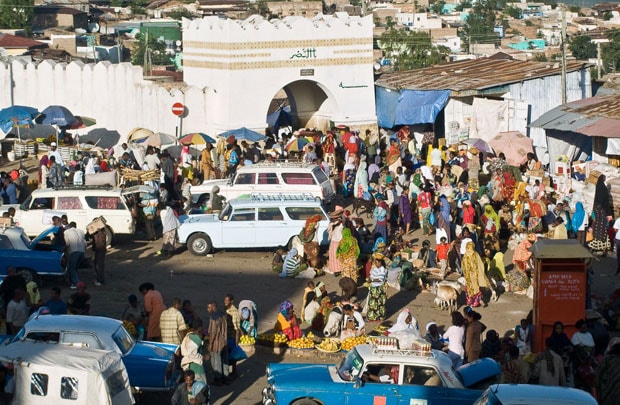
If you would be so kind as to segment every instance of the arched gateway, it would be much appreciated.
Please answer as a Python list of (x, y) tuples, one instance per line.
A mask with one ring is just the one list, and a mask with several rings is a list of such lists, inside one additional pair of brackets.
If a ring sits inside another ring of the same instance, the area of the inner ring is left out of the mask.
[(183, 20), (184, 80), (188, 85), (204, 88), (206, 103), (206, 121), (213, 130), (225, 130), (242, 126), (261, 131), (266, 127), (266, 118), (271, 101), (282, 88), (289, 100), (293, 117), (300, 126), (326, 129), (330, 123), (358, 128), (375, 127), (376, 122), (373, 75), (372, 16), (361, 18), (342, 13), (327, 16), (319, 15), (313, 19), (290, 17), (268, 21), (257, 14), (243, 21), (208, 17), (198, 20)]

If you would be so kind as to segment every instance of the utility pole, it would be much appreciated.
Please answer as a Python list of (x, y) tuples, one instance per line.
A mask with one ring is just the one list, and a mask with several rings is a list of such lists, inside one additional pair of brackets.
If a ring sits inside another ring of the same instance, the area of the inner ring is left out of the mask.
[(602, 63), (601, 44), (600, 42), (597, 42), (597, 79), (600, 80), (601, 78), (601, 68)]
[(562, 33), (561, 31), (562, 39), (562, 51), (561, 55), (562, 59), (561, 82), (562, 100), (563, 105), (567, 103), (567, 99), (566, 88), (567, 85), (566, 80), (567, 71), (566, 70), (566, 54), (567, 50), (566, 15), (564, 8), (562, 11)]

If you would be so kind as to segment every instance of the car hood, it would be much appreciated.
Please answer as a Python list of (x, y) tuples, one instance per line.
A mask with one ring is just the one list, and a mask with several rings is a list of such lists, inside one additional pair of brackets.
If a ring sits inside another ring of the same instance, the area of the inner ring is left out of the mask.
[(458, 368), (456, 371), (460, 378), (465, 388), (468, 388), (477, 383), (491, 377), (501, 375), (501, 369), (499, 365), (495, 360), (488, 358), (483, 358), (470, 363), (469, 363)]
[(219, 221), (218, 214), (196, 214), (192, 215), (183, 215), (178, 218), (182, 225), (183, 224), (201, 223), (210, 222), (215, 222)]
[(174, 354), (178, 346), (174, 345), (156, 342), (137, 341), (136, 343), (130, 352), (131, 357), (135, 357), (156, 358), (168, 360), (170, 356)]
[(268, 365), (268, 374), (267, 379), (269, 384), (276, 384), (280, 387), (289, 384), (294, 384), (296, 389), (307, 388), (316, 390), (322, 384), (333, 383), (329, 370), (329, 367), (334, 365), (310, 364), (285, 364), (273, 363)]
[(58, 227), (57, 226), (53, 226), (45, 230), (33, 239), (31, 241), (30, 245), (32, 249), (42, 240), (49, 236), (49, 235), (58, 231)]

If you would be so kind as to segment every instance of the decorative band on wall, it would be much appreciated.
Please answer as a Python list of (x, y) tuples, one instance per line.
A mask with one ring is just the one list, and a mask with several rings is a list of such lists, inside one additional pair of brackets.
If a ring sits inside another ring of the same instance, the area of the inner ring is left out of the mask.
[(296, 48), (309, 46), (316, 47), (334, 47), (341, 46), (364, 45), (372, 47), (372, 37), (366, 38), (349, 38), (327, 39), (292, 40), (253, 42), (236, 42), (232, 43), (222, 42), (213, 42), (189, 40), (183, 40), (183, 46), (184, 50), (193, 48), (206, 49), (231, 50), (256, 49), (271, 49)]
[(198, 57), (219, 58), (228, 59), (251, 58), (270, 57), (273, 55), (270, 53), (259, 53), (237, 54), (229, 54), (231, 53), (225, 54), (212, 53), (190, 52), (185, 52), (184, 50), (183, 54), (184, 58), (191, 57)]
[(183, 64), (184, 68), (202, 68), (218, 70), (242, 70), (261, 69), (284, 68), (293, 68), (323, 66), (338, 66), (353, 65), (372, 64), (374, 61), (373, 57), (368, 57), (346, 58), (338, 58), (318, 59), (310, 61), (300, 60), (270, 61), (244, 62), (235, 62), (231, 63), (223, 62), (204, 61), (183, 59)]
[(343, 49), (341, 50), (334, 50), (333, 53), (336, 54), (355, 54), (372, 52), (372, 49)]

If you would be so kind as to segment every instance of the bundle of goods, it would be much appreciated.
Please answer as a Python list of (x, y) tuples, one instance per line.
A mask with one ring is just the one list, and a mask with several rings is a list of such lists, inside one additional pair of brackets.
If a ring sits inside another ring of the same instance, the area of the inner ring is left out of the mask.
[(342, 350), (348, 351), (352, 349), (354, 347), (358, 345), (367, 343), (368, 338), (365, 334), (360, 336), (354, 337), (350, 337), (345, 339), (341, 342), (341, 346)]
[(160, 180), (160, 169), (146, 170), (137, 170), (126, 168), (122, 168), (122, 174), (123, 178), (127, 181), (156, 181)]
[(341, 350), (339, 342), (336, 339), (326, 338), (319, 344), (315, 346), (317, 350), (324, 352), (331, 353), (335, 353)]

